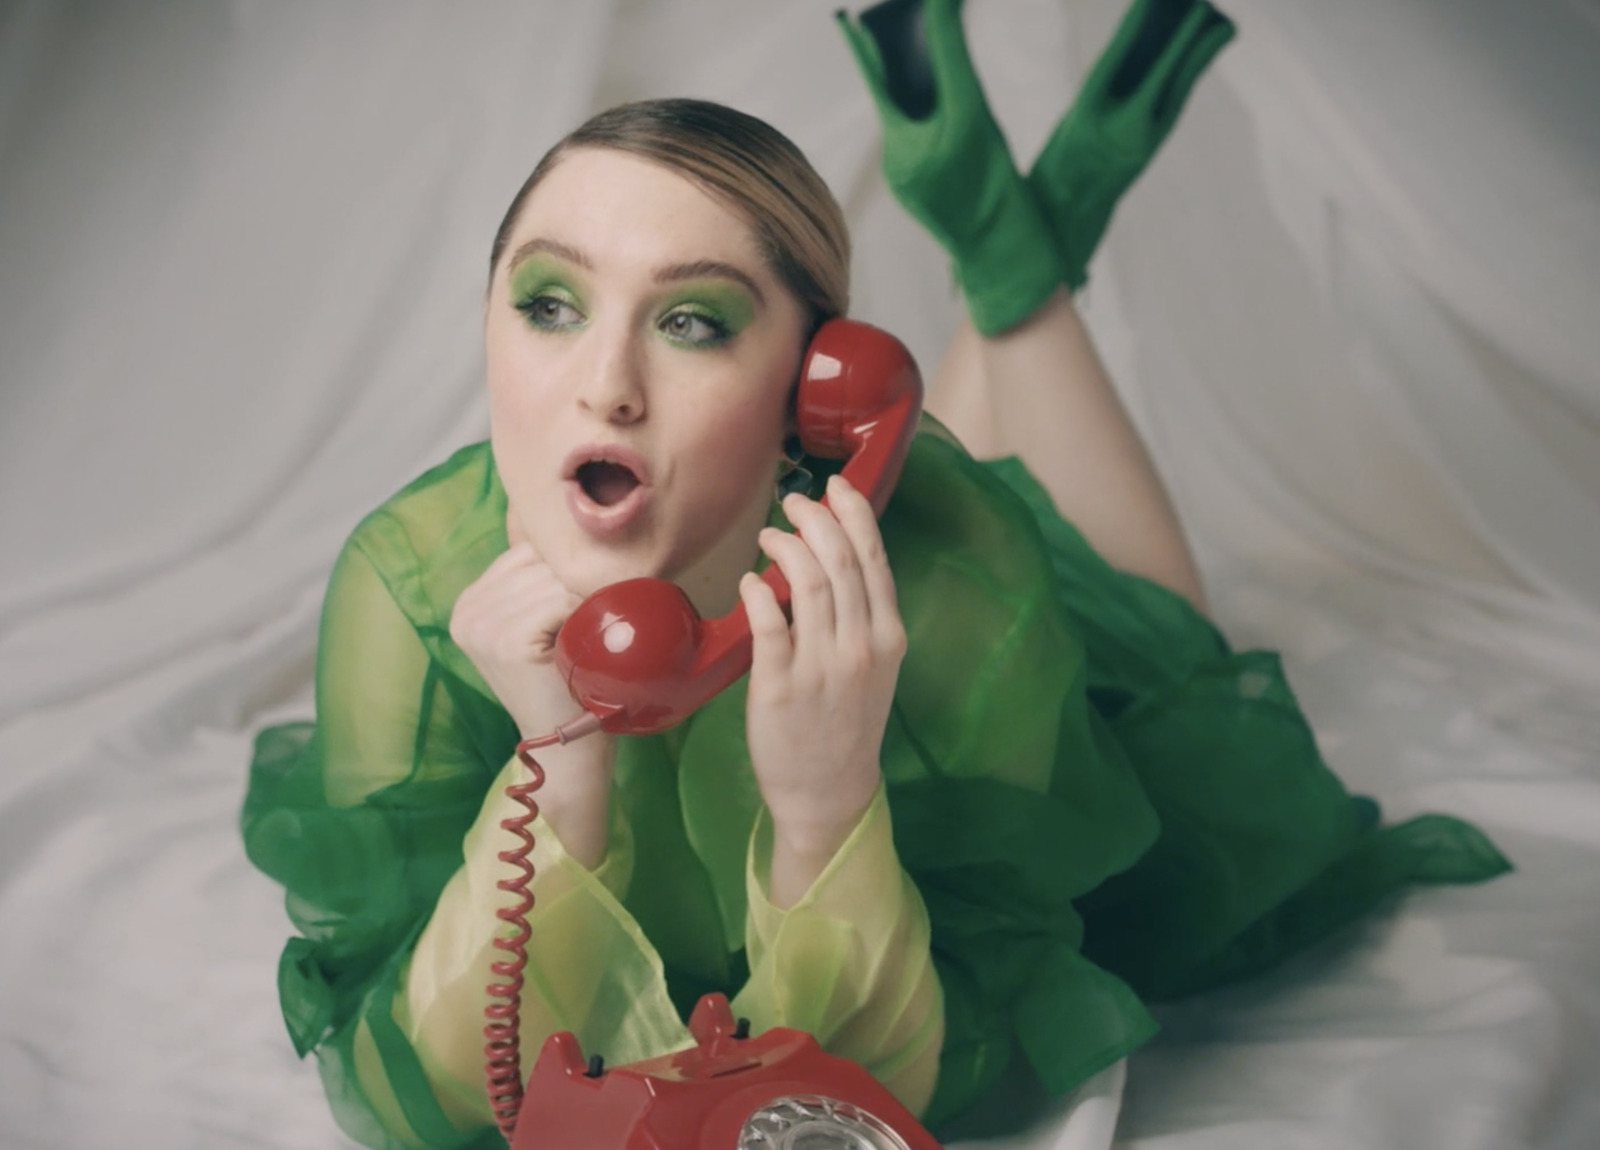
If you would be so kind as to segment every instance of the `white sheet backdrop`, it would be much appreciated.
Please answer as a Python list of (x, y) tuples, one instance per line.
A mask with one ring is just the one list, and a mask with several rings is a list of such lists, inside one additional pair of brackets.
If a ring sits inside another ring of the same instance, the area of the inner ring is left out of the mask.
[[(295, 1147), (339, 1144), (311, 1068), (293, 1060), (273, 999), (273, 967), (285, 930), (276, 890), (244, 862), (233, 827), (252, 730), (306, 712), (316, 610), (334, 549), (365, 509), (454, 446), (484, 434), (477, 314), (488, 239), (506, 201), (541, 150), (590, 110), (635, 95), (709, 95), (771, 119), (804, 146), (845, 202), (857, 235), (856, 313), (898, 331), (930, 367), (957, 314), (941, 256), (882, 189), (873, 111), (820, 0), (281, 4), (250, 0), (146, 4), (15, 0), (0, 8), (0, 1147)], [(1192, 527), (1222, 622), (1238, 641), (1281, 648), (1334, 766), (1398, 815), (1433, 807), (1479, 819), (1517, 861), (1519, 872), (1485, 888), (1424, 891), (1271, 977), (1167, 1011), (1165, 1034), (1130, 1062), (1117, 1139), (1143, 1149), (1594, 1147), (1600, 1133), (1600, 342), (1600, 7), (1595, 0), (1231, 0), (1242, 34), (1202, 85), (1170, 145), (1122, 208), (1083, 305)], [(968, 30), (995, 107), (1024, 161), (1039, 146), (1120, 13), (1120, 0), (972, 0)], [(1094, 1102), (1008, 1146), (1104, 1146), (1122, 1087), (1114, 1074)]]

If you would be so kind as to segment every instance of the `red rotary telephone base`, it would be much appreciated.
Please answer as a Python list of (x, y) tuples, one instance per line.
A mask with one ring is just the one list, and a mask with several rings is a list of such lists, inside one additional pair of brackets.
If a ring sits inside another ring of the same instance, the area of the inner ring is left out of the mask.
[(773, 1028), (756, 1037), (744, 1036), (722, 994), (702, 997), (689, 1022), (695, 1048), (613, 1069), (590, 1066), (571, 1033), (554, 1034), (545, 1041), (527, 1086), (511, 1150), (779, 1150), (791, 1146), (838, 1147), (842, 1150), (940, 1150), (939, 1144), (891, 1094), (857, 1063), (825, 1053), (810, 1034), (787, 1028)]

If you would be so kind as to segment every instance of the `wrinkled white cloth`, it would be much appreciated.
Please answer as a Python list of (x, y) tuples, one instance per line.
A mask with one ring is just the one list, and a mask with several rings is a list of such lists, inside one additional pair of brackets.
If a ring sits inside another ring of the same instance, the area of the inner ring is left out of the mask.
[[(930, 370), (959, 313), (942, 256), (882, 187), (873, 108), (821, 0), (775, 6), (713, 0), (278, 5), (259, 0), (149, 5), (23, 0), (0, 9), (0, 1145), (65, 1150), (87, 1145), (246, 1147), (341, 1145), (312, 1067), (296, 1063), (277, 1013), (273, 971), (286, 928), (277, 889), (244, 861), (234, 824), (253, 729), (306, 713), (317, 607), (336, 548), (362, 513), (451, 448), (484, 435), (479, 318), (489, 238), (537, 155), (588, 112), (627, 97), (684, 93), (720, 99), (772, 120), (811, 155), (844, 202), (856, 236), (855, 313), (901, 334)], [(1270, 976), (1166, 1010), (1158, 1040), (1056, 1109), (1006, 1150), (1369, 1148), (1586, 1147), (1600, 1122), (1600, 420), (1600, 10), (1592, 0), (1231, 0), (1240, 35), (1201, 84), (1172, 139), (1119, 211), (1081, 304), (1198, 543), (1219, 619), (1237, 643), (1280, 648), (1333, 767), (1397, 816), (1432, 808), (1478, 820), (1518, 866), (1485, 887), (1425, 890)], [(974, 56), (1020, 160), (1031, 159), (1120, 14), (1120, 0), (990, 0), (967, 13)]]

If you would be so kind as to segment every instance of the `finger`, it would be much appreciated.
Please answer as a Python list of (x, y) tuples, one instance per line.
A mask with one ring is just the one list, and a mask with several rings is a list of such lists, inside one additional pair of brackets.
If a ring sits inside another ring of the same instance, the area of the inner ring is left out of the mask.
[(530, 632), (528, 640), (535, 661), (546, 662), (553, 658), (556, 638), (566, 621), (582, 600), (562, 591), (554, 594), (543, 593), (530, 596), (521, 616)]
[(778, 566), (791, 588), (796, 656), (801, 658), (814, 647), (825, 649), (831, 645), (834, 626), (833, 603), (829, 578), (808, 545), (798, 536), (767, 527), (760, 533), (759, 542), (762, 549)]
[(497, 612), (508, 617), (531, 613), (543, 616), (555, 611), (570, 611), (580, 600), (560, 583), (547, 566), (540, 562), (523, 562), (513, 557), (473, 588), (481, 609)]
[(757, 679), (786, 671), (793, 659), (793, 646), (789, 623), (770, 585), (754, 573), (746, 573), (740, 580), (739, 591), (750, 625), (752, 640), (752, 673)]
[(552, 637), (569, 615), (582, 603), (582, 598), (563, 586), (547, 568), (541, 567), (529, 573), (529, 577), (516, 583), (511, 600), (511, 609), (521, 617), (536, 621), (541, 630)]
[(511, 545), (492, 560), (484, 572), (485, 577), (530, 566), (537, 562), (538, 557), (531, 543), (521, 542)]
[(547, 567), (540, 563), (520, 567), (510, 564), (493, 578), (480, 581), (458, 600), (458, 610), (465, 607), (472, 631), (479, 635), (478, 643), (491, 645), (517, 660), (548, 661), (556, 632), (582, 600), (564, 587)]
[(784, 511), (797, 528), (828, 576), (832, 594), (835, 635), (867, 635), (871, 620), (867, 594), (854, 544), (831, 508), (802, 497), (792, 496), (784, 501)]
[(897, 593), (878, 521), (869, 501), (839, 474), (830, 479), (828, 490), (829, 500), (843, 531), (847, 534), (855, 552), (867, 600), (867, 608), (874, 634), (881, 638), (893, 637), (904, 631), (897, 605)]

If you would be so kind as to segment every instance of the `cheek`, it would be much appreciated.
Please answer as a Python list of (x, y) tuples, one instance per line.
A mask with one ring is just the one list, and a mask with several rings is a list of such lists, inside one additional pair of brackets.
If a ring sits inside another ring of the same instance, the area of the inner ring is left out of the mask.
[(518, 406), (519, 395), (512, 382), (518, 377), (514, 366), (515, 358), (505, 332), (498, 329), (498, 325), (491, 323), (485, 333), (485, 369), (491, 421), (491, 434), (498, 434), (502, 419), (513, 416)]
[(497, 444), (523, 443), (533, 450), (542, 450), (538, 442), (547, 437), (553, 422), (551, 415), (561, 400), (563, 373), (560, 362), (554, 362), (532, 341), (504, 336), (497, 339), (492, 329), (484, 351), (491, 438)]
[(549, 442), (552, 397), (548, 388), (535, 387), (535, 381), (549, 379), (550, 372), (531, 362), (529, 350), (510, 333), (496, 333), (491, 325), (486, 335), (485, 358), (490, 444), (498, 473), (514, 513), (542, 551), (547, 542), (546, 529), (562, 505), (548, 493), (551, 470), (547, 463), (556, 447)]
[(524, 433), (539, 422), (536, 416), (537, 398), (530, 389), (518, 386), (506, 377), (497, 378), (492, 372), (489, 378), (488, 394), (491, 435), (498, 437), (511, 432)]
[(540, 417), (538, 400), (532, 389), (517, 386), (512, 376), (497, 377), (491, 370), (488, 384), (490, 441), (502, 479), (515, 499), (531, 475), (536, 460), (544, 453), (538, 430), (549, 422)]
[(778, 460), (790, 414), (788, 379), (770, 375), (760, 386), (752, 387), (747, 378), (741, 387), (727, 389), (720, 401), (712, 403), (701, 414), (695, 436), (698, 448), (724, 460), (730, 466), (737, 460), (745, 470), (757, 466), (770, 469)]
[(787, 409), (786, 394), (781, 391), (776, 399), (753, 394), (746, 378), (746, 387), (692, 414), (689, 434), (677, 439), (688, 501), (679, 505), (680, 527), (690, 537), (681, 541), (698, 547), (740, 518), (755, 499), (764, 502), (772, 497), (786, 424)]

